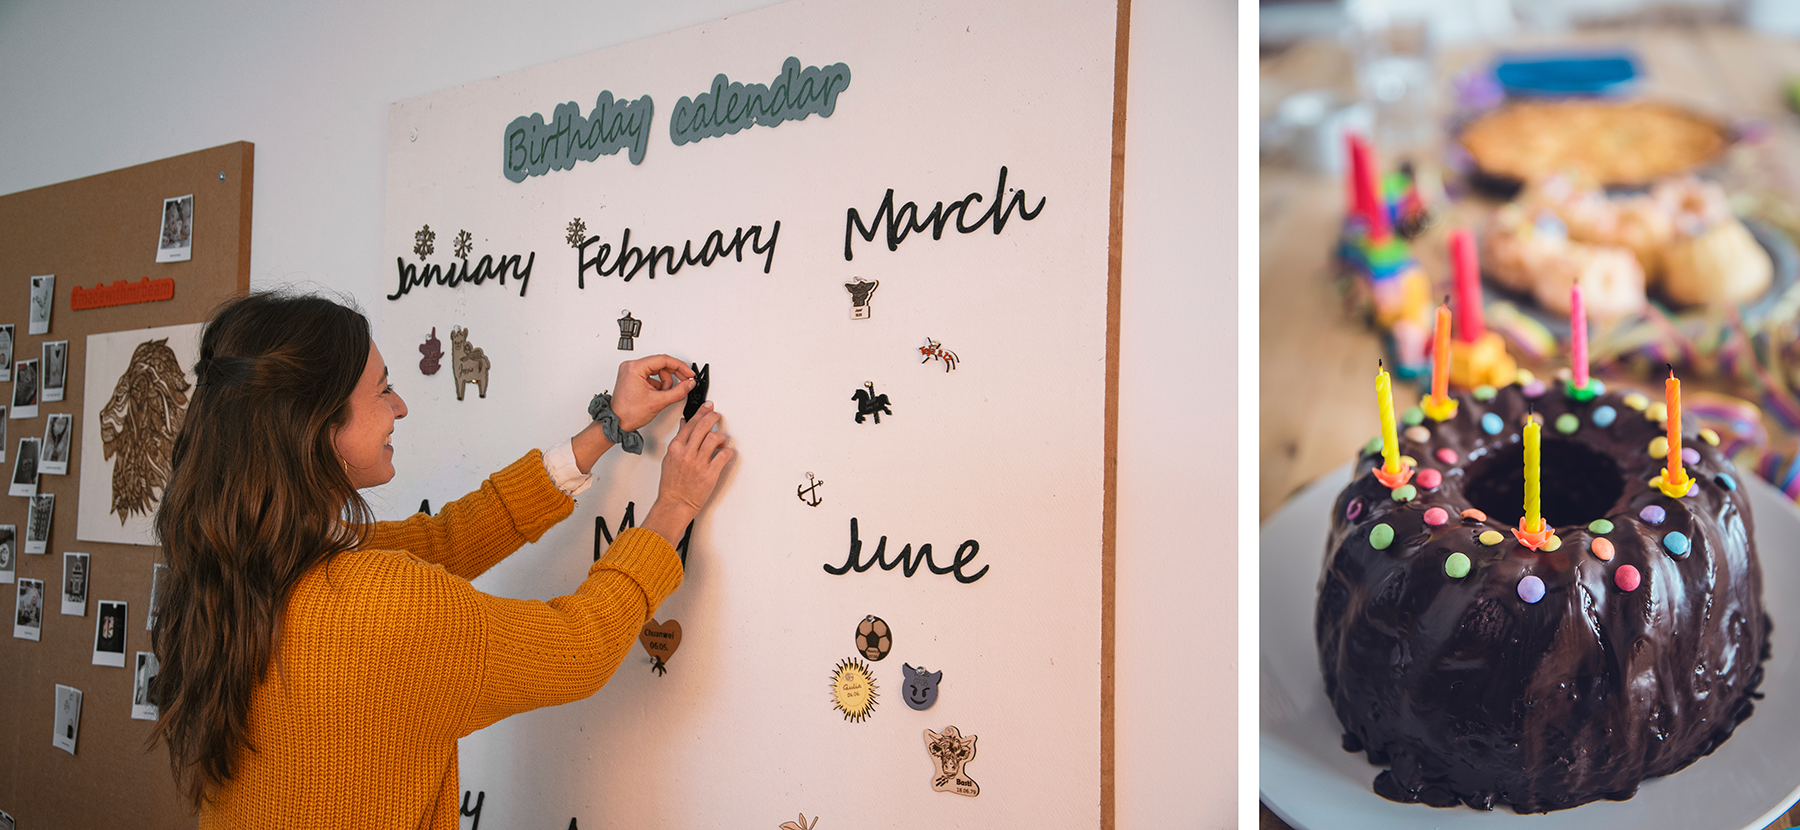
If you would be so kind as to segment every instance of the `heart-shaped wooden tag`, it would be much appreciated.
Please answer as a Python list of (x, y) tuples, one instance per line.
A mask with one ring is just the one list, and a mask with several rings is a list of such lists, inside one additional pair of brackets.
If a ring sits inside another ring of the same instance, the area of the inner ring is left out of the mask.
[(660, 623), (652, 618), (641, 630), (639, 640), (649, 655), (664, 664), (668, 663), (678, 648), (682, 638), (682, 631), (680, 623), (673, 619)]

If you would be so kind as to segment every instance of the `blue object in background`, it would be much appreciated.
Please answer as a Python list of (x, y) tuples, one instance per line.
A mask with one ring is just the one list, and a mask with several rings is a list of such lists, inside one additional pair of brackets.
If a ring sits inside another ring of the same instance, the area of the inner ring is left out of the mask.
[(1595, 96), (1620, 94), (1629, 90), (1638, 77), (1636, 54), (1627, 50), (1593, 53), (1552, 53), (1503, 56), (1495, 68), (1496, 77), (1509, 95), (1519, 97)]

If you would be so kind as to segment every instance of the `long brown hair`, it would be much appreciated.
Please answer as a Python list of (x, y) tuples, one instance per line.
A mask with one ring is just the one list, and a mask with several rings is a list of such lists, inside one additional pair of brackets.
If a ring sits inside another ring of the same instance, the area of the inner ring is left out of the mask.
[(199, 381), (172, 452), (172, 471), (154, 524), (171, 571), (152, 637), (160, 668), (157, 684), (160, 717), (149, 740), (167, 742), (174, 777), (195, 810), (238, 771), (245, 752), (255, 752), (246, 735), (251, 693), (269, 672), (284, 602), (297, 581), (313, 567), (358, 544), (373, 515), (349, 479), (332, 440), (348, 416), (347, 403), (370, 357), (370, 325), (360, 312), (321, 297), (265, 292), (235, 298), (218, 307), (205, 330), (195, 371)]

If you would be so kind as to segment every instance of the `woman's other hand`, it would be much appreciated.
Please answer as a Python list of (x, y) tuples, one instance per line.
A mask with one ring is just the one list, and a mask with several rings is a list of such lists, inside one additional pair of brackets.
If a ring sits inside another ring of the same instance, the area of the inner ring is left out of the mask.
[(612, 394), (612, 410), (619, 418), (622, 431), (629, 432), (637, 430), (649, 423), (670, 405), (683, 401), (693, 386), (693, 373), (686, 364), (669, 355), (660, 354), (620, 363)]
[(728, 436), (719, 427), (721, 416), (708, 401), (692, 419), (685, 422), (665, 449), (657, 500), (640, 526), (658, 533), (673, 544), (679, 540), (687, 527), (714, 491), (723, 468), (735, 457), (735, 451), (725, 445)]

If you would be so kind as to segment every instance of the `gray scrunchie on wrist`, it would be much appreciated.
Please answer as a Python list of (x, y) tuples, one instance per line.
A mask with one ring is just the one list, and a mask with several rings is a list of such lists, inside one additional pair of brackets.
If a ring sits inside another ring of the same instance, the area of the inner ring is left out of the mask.
[(603, 434), (607, 439), (628, 453), (635, 454), (643, 454), (643, 439), (639, 431), (622, 432), (619, 417), (612, 411), (611, 404), (612, 395), (603, 391), (592, 398), (588, 407), (588, 413), (593, 421), (600, 422)]

